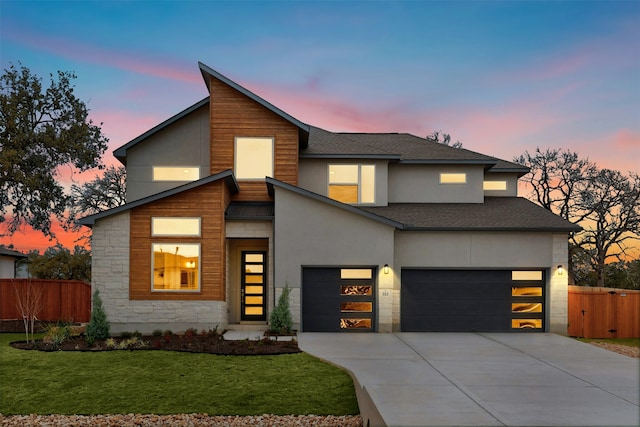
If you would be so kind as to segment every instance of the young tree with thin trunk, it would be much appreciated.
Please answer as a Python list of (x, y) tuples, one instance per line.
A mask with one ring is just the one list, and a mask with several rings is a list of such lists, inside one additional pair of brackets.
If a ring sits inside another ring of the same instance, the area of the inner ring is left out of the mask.
[(41, 286), (37, 286), (30, 280), (20, 283), (13, 281), (13, 286), (16, 298), (16, 302), (18, 310), (22, 317), (25, 328), (26, 341), (29, 342), (29, 337), (30, 335), (33, 342), (35, 321), (37, 320), (37, 317), (43, 307), (42, 302), (43, 289)]

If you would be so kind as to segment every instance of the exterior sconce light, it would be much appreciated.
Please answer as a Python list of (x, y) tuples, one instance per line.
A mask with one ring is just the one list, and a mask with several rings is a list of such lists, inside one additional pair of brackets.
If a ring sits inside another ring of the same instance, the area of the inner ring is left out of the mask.
[(389, 265), (387, 264), (385, 264), (383, 268), (384, 275), (385, 274), (389, 274)]
[(195, 268), (195, 261), (187, 261), (186, 266), (188, 268)]
[(557, 274), (559, 275), (563, 275), (564, 273), (564, 267), (563, 269), (562, 265), (558, 265), (557, 268)]

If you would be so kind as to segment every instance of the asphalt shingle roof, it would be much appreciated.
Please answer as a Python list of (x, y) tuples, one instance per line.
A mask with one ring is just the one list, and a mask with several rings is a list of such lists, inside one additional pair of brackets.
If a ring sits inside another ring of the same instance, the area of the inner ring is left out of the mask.
[(569, 222), (524, 198), (514, 197), (485, 197), (485, 203), (405, 203), (393, 204), (383, 207), (361, 207), (361, 209), (403, 224), (405, 230), (457, 230), (478, 231), (482, 230), (495, 231), (556, 231), (560, 232), (579, 231), (581, 228)]

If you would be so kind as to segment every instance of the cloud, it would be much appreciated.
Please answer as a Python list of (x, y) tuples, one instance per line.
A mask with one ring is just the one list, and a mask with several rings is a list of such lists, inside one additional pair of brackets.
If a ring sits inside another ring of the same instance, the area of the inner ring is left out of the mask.
[(614, 133), (612, 138), (614, 146), (615, 147), (620, 150), (632, 149), (639, 150), (640, 148), (640, 131), (634, 131), (630, 129), (620, 129)]
[(201, 84), (202, 80), (198, 73), (194, 73), (192, 64), (183, 64), (177, 61), (172, 62), (170, 58), (154, 59), (144, 54), (137, 52), (130, 55), (124, 54), (118, 51), (65, 38), (42, 34), (32, 30), (13, 26), (3, 32), (3, 36), (17, 44), (25, 45), (33, 49), (47, 52), (82, 63), (88, 63), (106, 67), (114, 68), (143, 75), (150, 76), (193, 84)]

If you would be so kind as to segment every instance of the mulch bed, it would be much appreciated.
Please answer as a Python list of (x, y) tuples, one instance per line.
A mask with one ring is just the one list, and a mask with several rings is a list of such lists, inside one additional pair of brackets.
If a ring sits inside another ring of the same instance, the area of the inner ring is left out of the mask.
[(84, 351), (89, 352), (127, 350), (133, 351), (140, 350), (162, 350), (223, 355), (272, 355), (297, 353), (301, 351), (298, 346), (297, 341), (293, 340), (287, 341), (279, 341), (268, 338), (257, 340), (244, 340), (234, 341), (226, 340), (218, 333), (212, 331), (193, 334), (168, 334), (161, 336), (147, 336), (120, 338), (120, 337), (104, 340), (96, 340), (92, 346), (88, 345), (84, 336), (74, 336), (66, 339), (61, 343), (56, 345), (45, 340), (38, 340), (28, 343), (24, 341), (12, 342), (11, 346), (18, 349), (48, 351)]

